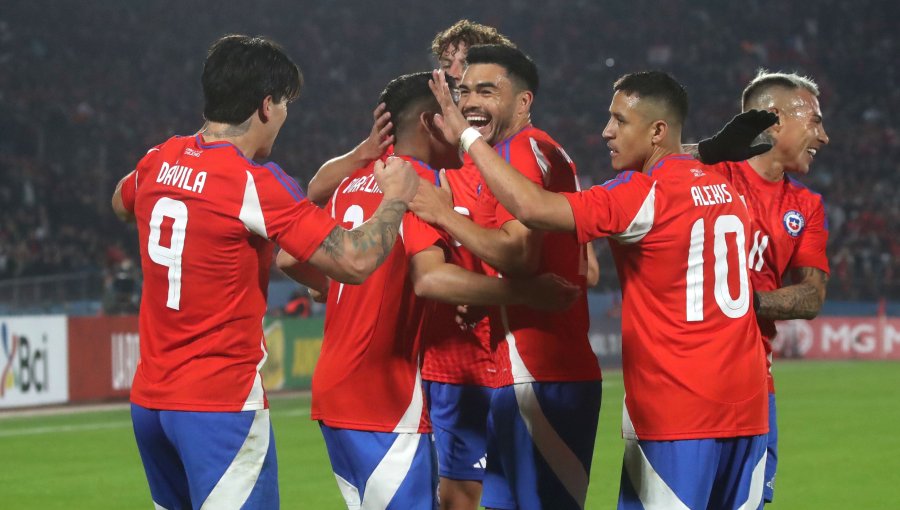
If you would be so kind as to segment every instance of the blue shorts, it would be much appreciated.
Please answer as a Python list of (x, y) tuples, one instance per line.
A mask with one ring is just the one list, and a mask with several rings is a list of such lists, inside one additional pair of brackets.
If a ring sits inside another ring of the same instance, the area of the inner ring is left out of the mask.
[(722, 439), (708, 439), (665, 441), (626, 440), (618, 506), (620, 510), (670, 509), (679, 510), (712, 508), (721, 510), (738, 509), (754, 510), (762, 508), (762, 492), (764, 479), (766, 439), (764, 435)]
[(319, 422), (338, 486), (349, 509), (369, 508), (407, 510), (433, 510), (437, 508), (437, 481), (436, 462), (430, 434), (375, 432), (333, 428)]
[(279, 498), (275, 446), (268, 409), (239, 412), (196, 412), (152, 410), (133, 404), (131, 410), (134, 432), (154, 503), (168, 510), (210, 508), (274, 509), (279, 507)]
[(487, 422), (493, 388), (471, 385), (462, 385), (425, 381), (425, 389), (432, 426), (440, 476), (455, 480), (483, 481), (485, 472), (487, 444)]
[(602, 393), (601, 381), (582, 382), (542, 382), (514, 384), (494, 390), (488, 422), (488, 454), (482, 501), (482, 506), (499, 509), (582, 509), (585, 502), (594, 447)]
[(767, 441), (767, 446), (765, 472), (765, 480), (763, 496), (766, 503), (772, 502), (774, 497), (775, 480), (778, 458), (777, 452), (778, 434), (776, 415), (776, 399), (774, 393), (769, 393), (769, 431)]

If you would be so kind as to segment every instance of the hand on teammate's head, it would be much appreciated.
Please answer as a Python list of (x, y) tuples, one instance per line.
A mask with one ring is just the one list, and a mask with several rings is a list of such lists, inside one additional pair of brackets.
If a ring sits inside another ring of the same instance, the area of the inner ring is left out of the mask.
[(734, 116), (715, 136), (701, 141), (697, 146), (701, 161), (706, 164), (714, 164), (724, 161), (742, 161), (766, 152), (772, 148), (772, 143), (762, 143), (751, 145), (765, 130), (778, 122), (778, 116), (771, 112), (763, 110), (750, 110)]
[(459, 144), (461, 133), (470, 126), (459, 109), (455, 100), (453, 92), (450, 89), (444, 72), (436, 69), (433, 73), (433, 79), (429, 81), (429, 85), (439, 104), (442, 110), (441, 114), (435, 115), (435, 125), (442, 130), (448, 142), (457, 145)]

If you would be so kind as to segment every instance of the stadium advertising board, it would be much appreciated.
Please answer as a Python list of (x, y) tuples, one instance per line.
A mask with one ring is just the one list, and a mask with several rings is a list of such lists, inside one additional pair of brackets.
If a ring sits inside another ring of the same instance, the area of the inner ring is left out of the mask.
[(0, 408), (7, 408), (62, 403), (67, 402), (69, 395), (68, 368), (67, 321), (66, 316), (34, 316), (0, 317)]
[(294, 390), (309, 390), (311, 386), (311, 378), (321, 349), (323, 333), (323, 321), (322, 317), (302, 318), (268, 317), (265, 322), (265, 334), (268, 352), (268, 358), (262, 370), (263, 383), (268, 391), (285, 389)]
[(778, 333), (773, 343), (773, 348), (777, 356), (782, 358), (827, 359), (894, 360), (900, 360), (900, 319), (887, 317), (845, 317), (827, 316), (808, 321), (802, 320), (784, 321), (777, 323)]
[(128, 397), (134, 374), (140, 355), (139, 349), (138, 316), (124, 316), (98, 317), (73, 317), (69, 319), (69, 344), (70, 360), (69, 377), (70, 399), (74, 402)]

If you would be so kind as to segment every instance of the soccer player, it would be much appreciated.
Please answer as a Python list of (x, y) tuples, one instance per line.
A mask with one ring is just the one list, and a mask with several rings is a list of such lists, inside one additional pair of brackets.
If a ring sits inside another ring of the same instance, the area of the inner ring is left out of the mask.
[[(482, 504), (490, 508), (514, 508), (538, 505), (547, 508), (582, 508), (585, 500), (601, 398), (601, 372), (588, 340), (588, 317), (586, 300), (581, 300), (573, 307), (561, 313), (536, 313), (518, 306), (502, 307), (491, 315), (491, 336), (495, 343), (499, 386), (492, 397), (489, 420), (487, 466)], [(537, 69), (533, 61), (518, 49), (499, 45), (480, 45), (468, 49), (468, 67), (459, 88), (459, 107), (453, 115), (474, 128), (488, 143), (484, 146), (504, 162), (505, 168), (552, 191), (575, 191), (579, 188), (574, 163), (551, 137), (531, 124), (530, 110), (539, 85)], [(448, 231), (459, 242), (505, 277), (551, 271), (584, 288), (587, 269), (586, 247), (571, 233), (546, 233), (527, 228), (500, 205), (486, 187), (480, 193), (481, 224), (453, 210), (442, 200), (430, 200), (440, 192), (420, 185), (415, 213)], [(451, 140), (460, 140), (457, 132)]]
[[(806, 175), (818, 151), (829, 142), (817, 97), (819, 93), (816, 83), (810, 79), (793, 73), (772, 73), (762, 70), (745, 88), (742, 95), (742, 110), (768, 110), (778, 115), (779, 122), (762, 135), (774, 144), (774, 149), (743, 162), (727, 164), (724, 173), (747, 202), (754, 222), (748, 241), (751, 247), (748, 263), (751, 281), (759, 303), (757, 314), (770, 367), (772, 362), (772, 339), (776, 336), (775, 320), (810, 319), (817, 315), (825, 299), (829, 268), (826, 252), (828, 229), (822, 197), (788, 175), (792, 173)], [(774, 382), (770, 368), (767, 379), (769, 395), (769, 426), (764, 497), (766, 503), (773, 500), (777, 459), (777, 430)], [(785, 284), (785, 275), (790, 276), (791, 284)]]
[[(499, 279), (477, 274), (445, 261), (445, 250), (450, 249), (444, 235), (409, 213), (402, 222), (402, 234), (382, 267), (360, 286), (347, 286), (334, 282), (329, 290), (323, 346), (313, 379), (312, 418), (319, 420), (338, 484), (349, 508), (432, 508), (435, 501), (435, 467), (432, 460), (430, 430), (419, 368), (423, 341), (430, 331), (453, 323), (451, 306), (449, 316), (424, 298), (483, 305), (496, 303), (527, 304), (544, 308), (570, 305), (581, 289), (547, 274), (535, 280)], [(436, 180), (435, 167), (458, 165), (458, 145), (448, 143), (432, 119), (440, 109), (428, 85), (431, 72), (400, 76), (388, 85), (379, 99), (394, 118), (395, 155), (411, 163), (431, 187)], [(367, 219), (378, 206), (383, 196), (374, 182), (371, 162), (343, 181), (327, 206), (336, 219), (352, 224)], [(279, 254), (279, 267), (289, 267), (295, 263), (289, 256)]]
[[(309, 183), (308, 190), (309, 200), (319, 204), (324, 204), (344, 177), (375, 160), (384, 156), (394, 141), (390, 114), (383, 105), (378, 105), (373, 113), (374, 122), (368, 137), (348, 153), (332, 159), (323, 164)], [(432, 42), (431, 52), (441, 66), (456, 83), (461, 82), (468, 47), (478, 44), (502, 44), (513, 46), (509, 39), (502, 35), (495, 28), (462, 19), (437, 34)]]
[[(478, 507), (484, 475), (487, 435), (487, 417), (492, 387), (497, 384), (488, 319), (474, 320), (472, 327), (456, 328), (452, 307), (439, 306), (432, 324), (436, 325), (427, 336), (422, 372), (427, 389), (427, 402), (434, 427), (434, 435), (440, 469), (440, 497), (442, 509), (473, 509)], [(374, 113), (376, 120), (368, 138), (349, 153), (324, 163), (310, 183), (309, 192), (312, 201), (324, 203), (342, 179), (355, 169), (383, 156), (393, 140), (389, 113), (380, 104)], [(462, 77), (467, 49), (477, 44), (515, 45), (494, 28), (463, 19), (437, 34), (432, 42), (432, 53), (446, 72), (458, 82)], [(466, 157), (461, 168), (447, 172), (446, 189), (452, 189), (453, 206), (479, 223), (486, 224), (491, 218), (480, 218), (480, 197), (483, 183), (470, 159)], [(450, 261), (472, 271), (495, 274), (492, 268), (486, 266), (465, 247), (454, 241), (449, 246)], [(593, 286), (599, 281), (599, 267), (592, 246), (588, 244), (588, 284)]]
[[(464, 118), (454, 107), (442, 73), (436, 72), (433, 88), (442, 106), (441, 123), (449, 140), (458, 140), (477, 164), (495, 197), (529, 228), (577, 233), (580, 242), (608, 236), (623, 290), (623, 366), (626, 398), (623, 414), (623, 432), (626, 444), (618, 508), (757, 508), (761, 506), (767, 421), (764, 352), (752, 305), (746, 244), (751, 218), (736, 190), (725, 178), (681, 151), (681, 130), (687, 111), (687, 96), (682, 86), (662, 71), (627, 74), (615, 83), (609, 121), (604, 130), (614, 169), (626, 171), (601, 186), (577, 193), (552, 193), (514, 171), (490, 144), (481, 119), (471, 114)], [(756, 112), (749, 117), (769, 117), (756, 134), (775, 122), (770, 113)], [(417, 211), (421, 190), (411, 207)]]
[(286, 117), (288, 104), (299, 95), (302, 83), (301, 72), (279, 46), (265, 38), (231, 35), (219, 39), (209, 49), (202, 75), (205, 128), (194, 136), (172, 138), (149, 150), (133, 171), (119, 182), (111, 202), (117, 215), (137, 222), (144, 282), (140, 316), (141, 356), (131, 391), (133, 427), (153, 499), (158, 508), (277, 508), (279, 504), (275, 447), (261, 371), (267, 356), (262, 327), (273, 242), (337, 280), (360, 284), (386, 257), (397, 236), (401, 220), (419, 180), (409, 164), (396, 159), (375, 168), (378, 184), (386, 197), (368, 222), (349, 232), (335, 223), (329, 215), (304, 199), (298, 185), (275, 164), (255, 162), (268, 156)]

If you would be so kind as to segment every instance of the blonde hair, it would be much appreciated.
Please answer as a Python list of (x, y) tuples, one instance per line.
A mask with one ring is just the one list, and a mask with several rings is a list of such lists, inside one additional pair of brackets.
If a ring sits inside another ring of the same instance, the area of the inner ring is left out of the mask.
[(819, 90), (818, 86), (812, 78), (795, 73), (773, 72), (760, 68), (755, 78), (747, 85), (742, 94), (742, 110), (745, 111), (752, 107), (767, 107), (770, 105), (763, 105), (759, 104), (764, 96), (773, 89), (777, 88), (791, 90), (803, 89), (808, 91), (815, 96), (819, 97)]

